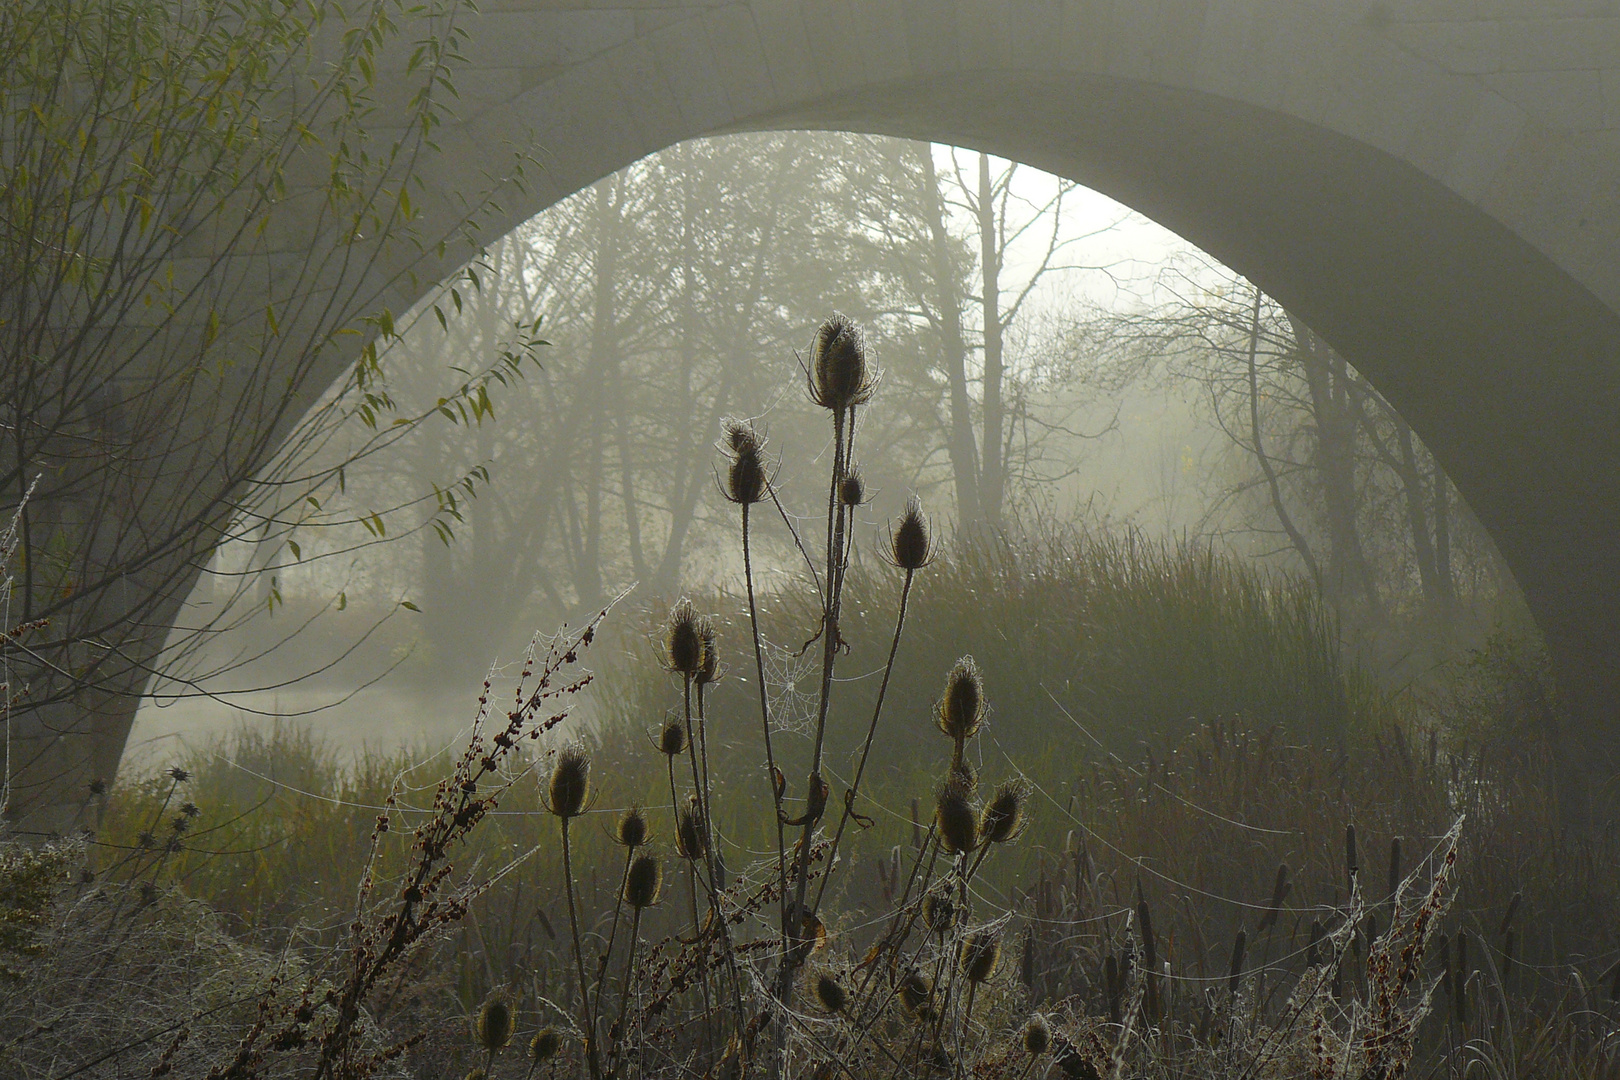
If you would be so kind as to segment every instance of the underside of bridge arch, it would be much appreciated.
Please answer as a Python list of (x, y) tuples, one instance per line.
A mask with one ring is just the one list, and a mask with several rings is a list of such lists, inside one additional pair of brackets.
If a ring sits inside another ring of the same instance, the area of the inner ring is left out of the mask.
[[(676, 132), (664, 145), (695, 135), (785, 129), (847, 130), (959, 145), (1030, 164), (1100, 191), (1180, 234), (1256, 283), (1307, 322), (1365, 375), (1421, 435), (1490, 533), (1515, 575), (1553, 655), (1570, 712), (1567, 758), (1584, 766), (1578, 787), (1613, 777), (1620, 755), (1620, 561), (1615, 540), (1620, 528), (1620, 315), (1514, 231), (1431, 176), (1395, 156), (1317, 124), (1232, 99), (1148, 82), (1093, 76), (1046, 77), (998, 69), (882, 83), (709, 130)], [(558, 162), (547, 203), (631, 162)]]

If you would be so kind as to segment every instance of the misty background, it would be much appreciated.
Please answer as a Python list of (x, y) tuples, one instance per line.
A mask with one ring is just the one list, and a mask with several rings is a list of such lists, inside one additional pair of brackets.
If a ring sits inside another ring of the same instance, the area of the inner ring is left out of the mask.
[[(446, 414), (346, 466), (338, 505), (279, 507), (272, 523), (240, 522), (237, 535), (273, 537), (222, 546), (179, 621), (214, 628), (152, 687), (135, 724), (129, 758), (135, 770), (234, 727), (291, 718), (342, 750), (447, 743), (471, 720), (483, 680), (509, 678), (532, 637), (618, 600), (621, 654), (683, 593), (732, 588), (742, 575), (734, 525), (714, 479), (722, 418), (755, 417), (768, 432), (788, 506), (814, 512), (827, 433), (803, 394), (798, 362), (817, 324), (837, 310), (864, 327), (884, 388), (862, 419), (865, 557), (914, 492), (950, 535), (1015, 544), (1032, 537), (1085, 533), (1214, 549), (1318, 585), (1339, 614), (1345, 650), (1389, 690), (1423, 696), (1493, 632), (1529, 633), (1510, 578), (1460, 496), (1404, 421), (1324, 342), (1229, 269), (1118, 203), (1040, 171), (963, 150), (858, 135), (779, 133), (697, 140), (655, 154), (546, 211), (488, 249), (440, 305), (425, 304), (381, 360), (387, 393), (405, 414), (442, 404)], [(474, 415), (439, 395), (504, 352), (515, 362)], [(358, 430), (321, 451), (343, 461), (369, 434)], [(794, 566), (777, 529), (763, 565)]]

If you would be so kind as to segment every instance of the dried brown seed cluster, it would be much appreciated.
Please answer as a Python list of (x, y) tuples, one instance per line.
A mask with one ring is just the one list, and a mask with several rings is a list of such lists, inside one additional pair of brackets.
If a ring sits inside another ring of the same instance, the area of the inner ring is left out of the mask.
[(808, 366), (808, 389), (811, 400), (821, 407), (840, 413), (869, 401), (876, 387), (868, 362), (865, 345), (859, 330), (844, 315), (836, 314), (818, 329), (812, 341)]

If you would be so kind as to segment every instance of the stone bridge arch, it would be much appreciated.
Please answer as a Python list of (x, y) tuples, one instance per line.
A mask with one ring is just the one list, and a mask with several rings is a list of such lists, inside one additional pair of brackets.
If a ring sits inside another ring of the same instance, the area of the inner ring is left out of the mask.
[[(508, 228), (618, 168), (684, 139), (723, 132), (795, 128), (845, 129), (954, 143), (1029, 163), (1102, 191), (1188, 238), (1294, 309), (1375, 383), (1428, 443), (1498, 543), (1550, 644), (1575, 718), (1571, 742), (1606, 777), (1619, 759), (1620, 663), (1620, 490), (1620, 18), (1618, 0), (486, 0), (469, 27), (468, 68), (458, 76), (461, 122), (439, 134), (444, 152), (423, 169), (425, 229), (448, 224), (516, 146), (533, 141), (545, 166), (504, 203)], [(421, 299), (402, 285), (390, 297), (396, 311)], [(416, 264), (418, 282), (456, 269)]]

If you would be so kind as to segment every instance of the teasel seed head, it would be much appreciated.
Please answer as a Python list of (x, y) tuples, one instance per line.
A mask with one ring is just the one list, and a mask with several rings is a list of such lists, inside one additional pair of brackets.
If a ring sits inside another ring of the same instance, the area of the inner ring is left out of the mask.
[(549, 785), (549, 811), (558, 817), (565, 818), (577, 817), (582, 813), (590, 793), (590, 778), (591, 756), (582, 744), (574, 744), (563, 749), (558, 754)]
[(981, 842), (1003, 843), (1017, 838), (1025, 824), (1024, 812), (1030, 790), (1027, 782), (1020, 779), (1013, 779), (1002, 783), (984, 809), (980, 821), (979, 832)]
[(858, 466), (851, 465), (839, 486), (839, 500), (843, 506), (852, 508), (862, 505), (865, 501), (865, 486), (863, 477)]
[(713, 633), (708, 626), (708, 620), (697, 614), (689, 601), (682, 599), (671, 611), (665, 633), (666, 664), (670, 670), (689, 676), (696, 676), (704, 666), (704, 643), (706, 634)]
[(924, 898), (922, 909), (924, 924), (931, 932), (942, 936), (950, 931), (955, 924), (957, 915), (956, 906), (950, 896), (942, 892), (930, 892)]
[(636, 857), (627, 871), (623, 893), (624, 901), (635, 909), (640, 910), (651, 906), (657, 902), (662, 882), (662, 866), (656, 856), (644, 854)]
[(728, 417), (722, 421), (723, 449), (734, 457), (751, 453), (757, 455), (763, 450), (766, 440), (763, 434), (752, 421)]
[(1031, 1016), (1022, 1032), (1022, 1044), (1025, 1051), (1034, 1056), (1038, 1056), (1046, 1052), (1051, 1042), (1051, 1031), (1048, 1022), (1044, 1016), (1038, 1013)]
[(667, 756), (672, 757), (685, 751), (687, 744), (686, 730), (681, 722), (672, 720), (665, 725), (660, 734), (658, 746), (661, 753)]
[(936, 801), (936, 822), (942, 847), (951, 854), (960, 854), (974, 851), (978, 844), (978, 828), (977, 815), (966, 791), (957, 784), (947, 784), (940, 791)]
[(831, 975), (823, 974), (818, 977), (816, 985), (816, 996), (823, 1009), (830, 1013), (841, 1014), (847, 1004), (847, 992), (838, 980)]
[(987, 981), (994, 973), (999, 963), (1001, 948), (1001, 937), (998, 931), (985, 927), (970, 934), (962, 943), (959, 956), (960, 970), (970, 983), (979, 984)]
[(649, 830), (647, 819), (641, 807), (633, 804), (621, 814), (617, 824), (615, 839), (617, 843), (631, 849), (637, 848), (646, 842)]
[(869, 370), (864, 343), (858, 329), (844, 315), (836, 314), (818, 329), (812, 342), (808, 367), (808, 388), (811, 401), (838, 414), (869, 401), (875, 389), (875, 383)]
[(556, 1029), (548, 1027), (540, 1030), (530, 1040), (528, 1048), (530, 1060), (537, 1064), (545, 1062), (556, 1056), (562, 1045), (562, 1037)]
[(724, 496), (732, 503), (745, 506), (759, 503), (764, 497), (768, 481), (766, 470), (761, 456), (757, 450), (749, 449), (738, 454), (728, 469)]
[(698, 671), (693, 675), (694, 683), (705, 686), (710, 685), (717, 681), (720, 675), (716, 634), (711, 621), (703, 619), (700, 627), (702, 646), (702, 662)]
[(891, 532), (891, 556), (895, 564), (904, 570), (915, 571), (932, 562), (933, 552), (929, 524), (923, 512), (920, 500), (913, 496), (909, 501), (905, 512), (900, 521)]
[(937, 706), (937, 723), (941, 731), (960, 744), (973, 736), (977, 731), (984, 713), (984, 698), (982, 677), (974, 659), (969, 655), (959, 659), (948, 674), (944, 695)]
[(930, 996), (932, 988), (929, 978), (912, 969), (900, 983), (899, 994), (903, 1006), (909, 1011), (914, 1013), (923, 1008)]
[(475, 1036), (480, 1046), (492, 1053), (500, 1050), (510, 1041), (513, 1031), (513, 1013), (510, 1001), (497, 993), (487, 999), (480, 1008), (475, 1021)]
[(702, 818), (694, 796), (687, 807), (678, 812), (676, 836), (678, 853), (683, 857), (693, 861), (703, 858), (706, 853), (706, 838)]

